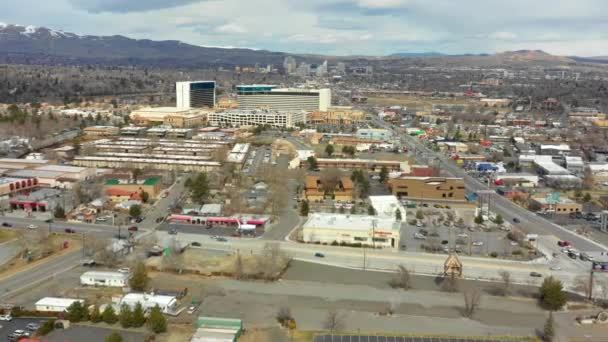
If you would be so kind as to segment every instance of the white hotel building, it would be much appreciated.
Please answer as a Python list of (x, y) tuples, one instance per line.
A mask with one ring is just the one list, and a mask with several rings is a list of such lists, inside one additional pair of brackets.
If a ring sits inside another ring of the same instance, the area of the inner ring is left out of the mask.
[(298, 123), (306, 123), (308, 114), (303, 111), (293, 111), (281, 112), (266, 110), (227, 110), (225, 111), (208, 113), (207, 121), (210, 125), (217, 126), (230, 126), (235, 127), (248, 126), (269, 125), (275, 127), (283, 127), (287, 128), (294, 127)]
[(278, 88), (274, 85), (241, 85), (236, 87), (239, 106), (240, 109), (245, 110), (266, 109), (280, 111), (306, 111), (308, 112), (319, 111), (326, 112), (331, 105), (331, 89), (318, 89)]

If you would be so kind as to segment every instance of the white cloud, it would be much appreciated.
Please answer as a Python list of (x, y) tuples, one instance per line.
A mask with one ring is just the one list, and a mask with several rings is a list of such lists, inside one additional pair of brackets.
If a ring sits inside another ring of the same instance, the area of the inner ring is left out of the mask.
[(361, 7), (378, 9), (391, 8), (400, 7), (406, 4), (407, 0), (359, 0), (357, 4)]
[(213, 31), (217, 33), (236, 34), (242, 34), (247, 32), (247, 30), (241, 26), (237, 24), (233, 23), (229, 23), (216, 27)]
[(369, 33), (358, 34), (341, 32), (336, 33), (316, 34), (298, 34), (292, 35), (286, 38), (285, 41), (292, 42), (306, 43), (319, 44), (333, 44), (358, 42), (369, 41), (374, 37)]

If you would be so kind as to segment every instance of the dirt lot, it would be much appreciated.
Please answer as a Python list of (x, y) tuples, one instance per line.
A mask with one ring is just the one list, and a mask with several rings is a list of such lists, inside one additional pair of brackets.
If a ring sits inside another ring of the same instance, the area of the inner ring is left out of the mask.
[(17, 232), (13, 230), (1, 229), (0, 230), (0, 243), (6, 242), (17, 238)]

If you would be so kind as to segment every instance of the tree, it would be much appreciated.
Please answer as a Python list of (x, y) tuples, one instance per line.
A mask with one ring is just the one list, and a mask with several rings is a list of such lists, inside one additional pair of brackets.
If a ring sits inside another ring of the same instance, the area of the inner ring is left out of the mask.
[(307, 158), (308, 168), (309, 170), (313, 170), (317, 169), (317, 161), (315, 157), (314, 156), (310, 156)]
[(479, 306), (481, 301), (481, 291), (476, 287), (464, 291), (463, 295), (464, 299), (464, 303), (465, 305), (463, 315), (468, 318), (472, 318), (472, 317)]
[(484, 219), (481, 212), (475, 217), (474, 222), (479, 225), (480, 225), (484, 223)]
[(309, 204), (307, 200), (303, 200), (301, 203), (300, 208), (300, 215), (303, 216), (308, 216), (309, 212)]
[(586, 296), (584, 297), (589, 297), (591, 293), (591, 288), (590, 279), (589, 277), (585, 275), (581, 275), (574, 279), (574, 285), (573, 287), (575, 291), (582, 293)]
[(145, 191), (142, 191), (140, 194), (140, 196), (142, 200), (143, 203), (147, 203), (149, 199), (149, 193)]
[(401, 221), (402, 219), (402, 214), (400, 210), (401, 209), (397, 209), (395, 212), (395, 218), (397, 221)]
[(136, 328), (144, 325), (146, 320), (145, 315), (145, 313), (142, 305), (138, 302), (135, 306), (135, 307), (132, 314), (132, 326)]
[(540, 297), (541, 303), (546, 309), (553, 311), (560, 310), (566, 303), (567, 299), (567, 295), (563, 290), (563, 286), (561, 281), (551, 277), (545, 278), (539, 290)]
[(500, 214), (499, 214), (497, 215), (496, 216), (494, 222), (495, 223), (498, 225), (502, 225), (504, 222), (504, 220)]
[(374, 216), (376, 215), (376, 211), (372, 205), (370, 204), (368, 208), (368, 215)]
[(144, 291), (147, 287), (149, 280), (146, 267), (144, 263), (140, 262), (135, 266), (135, 268), (132, 276), (129, 280), (129, 284), (132, 289), (136, 291)]
[(58, 219), (65, 219), (66, 215), (65, 214), (65, 210), (60, 206), (56, 206), (54, 212), (54, 217)]
[(592, 171), (587, 166), (584, 171), (582, 179), (582, 184), (584, 189), (589, 190), (594, 188), (595, 182), (594, 176)]
[(129, 214), (130, 216), (135, 218), (140, 216), (142, 212), (141, 210), (141, 206), (139, 205), (131, 205), (129, 209)]
[(118, 317), (120, 324), (123, 328), (128, 328), (132, 326), (132, 316), (133, 314), (131, 309), (128, 304), (123, 304), (120, 309), (120, 311)]
[(78, 322), (83, 321), (87, 319), (87, 310), (84, 304), (80, 301), (76, 301), (70, 305), (67, 309), (67, 317), (70, 322)]
[(417, 220), (423, 220), (424, 218), (424, 214), (422, 210), (417, 210), (415, 216)]
[(102, 316), (98, 305), (94, 305), (93, 309), (90, 314), (90, 321), (94, 323), (98, 323), (102, 321)]
[(547, 342), (552, 342), (554, 338), (555, 334), (554, 327), (554, 320), (552, 311), (549, 311), (549, 316), (546, 321), (543, 330), (543, 339)]
[(400, 288), (406, 290), (410, 288), (411, 284), (410, 274), (408, 270), (406, 269), (404, 265), (399, 265), (397, 269), (397, 275), (389, 281), (389, 285), (394, 288)]
[(117, 332), (112, 332), (107, 338), (106, 336), (105, 342), (122, 342), (123, 340), (122, 336)]
[(167, 322), (159, 306), (157, 304), (150, 312), (148, 323), (150, 329), (155, 333), (161, 333), (167, 331)]
[(381, 170), (379, 174), (380, 179), (378, 180), (382, 183), (386, 182), (386, 181), (388, 177), (388, 169), (386, 166), (382, 166)]
[(107, 305), (102, 314), (102, 321), (108, 324), (115, 324), (118, 320), (118, 318), (113, 307), (111, 305)]
[(38, 330), (37, 333), (36, 331), (37, 336), (44, 336), (52, 332), (55, 328), (55, 320), (51, 319), (52, 320), (45, 321), (42, 325)]
[(244, 268), (242, 258), (240, 254), (237, 254), (236, 259), (235, 257), (234, 275), (235, 279), (240, 280), (242, 280), (244, 277)]
[(591, 193), (585, 193), (584, 197), (583, 198), (583, 202), (587, 203), (591, 201), (592, 199), (591, 195), (589, 194)]
[(328, 144), (325, 149), (325, 153), (329, 156), (327, 157), (331, 157), (334, 152), (334, 148), (333, 145), (329, 144)]
[(188, 189), (189, 189), (190, 195), (193, 201), (197, 203), (201, 203), (205, 199), (208, 194), (209, 190), (209, 182), (206, 173), (199, 173), (194, 179), (190, 179), (187, 185)]
[(329, 310), (323, 322), (323, 328), (330, 331), (330, 333), (333, 333), (337, 331), (341, 331), (344, 327), (344, 321), (343, 317), (339, 314), (339, 312), (333, 309), (332, 309), (330, 310)]
[(343, 154), (346, 154), (352, 157), (355, 153), (355, 148), (352, 146), (343, 146), (342, 151)]
[(286, 326), (293, 318), (289, 307), (283, 306), (282, 305), (277, 312), (276, 317), (277, 321), (283, 326)]
[(502, 290), (503, 295), (507, 296), (510, 292), (511, 284), (511, 273), (505, 270), (502, 270), (498, 272), (500, 277), (501, 277), (503, 283), (501, 284), (503, 285)]

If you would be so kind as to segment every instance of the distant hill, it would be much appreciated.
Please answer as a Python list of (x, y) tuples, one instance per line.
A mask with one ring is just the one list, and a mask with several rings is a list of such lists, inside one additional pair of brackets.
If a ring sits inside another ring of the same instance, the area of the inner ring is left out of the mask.
[(410, 53), (395, 53), (390, 55), (389, 57), (393, 57), (414, 58), (422, 58), (437, 57), (446, 56), (448, 55), (438, 52), (424, 52), (420, 53), (412, 52)]
[(238, 48), (234, 49), (224, 48), (215, 48), (196, 46), (173, 40), (163, 41), (155, 41), (144, 39), (133, 39), (118, 35), (112, 36), (99, 36), (81, 35), (48, 29), (43, 27), (0, 24), (0, 63), (45, 64), (93, 64), (195, 67), (249, 65), (253, 63), (280, 65), (287, 54), (276, 52)]

